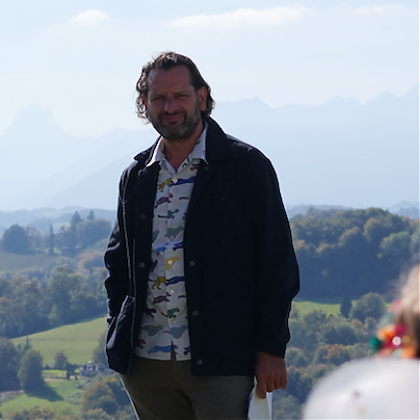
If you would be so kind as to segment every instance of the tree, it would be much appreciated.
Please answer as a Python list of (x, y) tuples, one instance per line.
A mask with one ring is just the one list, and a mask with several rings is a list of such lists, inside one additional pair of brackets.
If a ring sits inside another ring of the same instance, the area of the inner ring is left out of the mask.
[(352, 301), (351, 301), (349, 293), (346, 291), (345, 291), (342, 297), (340, 305), (340, 311), (341, 315), (345, 318), (349, 318), (350, 312), (350, 311), (352, 308)]
[(104, 219), (95, 219), (93, 220), (88, 220), (80, 222), (77, 226), (77, 234), (83, 248), (94, 244), (102, 239), (109, 237), (111, 230), (111, 225), (109, 221)]
[(54, 360), (54, 368), (60, 370), (66, 370), (67, 368), (68, 363), (68, 359), (66, 355), (61, 351), (59, 351), (55, 353)]
[(43, 299), (43, 294), (40, 288), (39, 282), (33, 280), (29, 280), (23, 276), (17, 278), (14, 280), (15, 286), (13, 303), (16, 311), (13, 315), (15, 322), (15, 327), (14, 336), (19, 336), (26, 335), (48, 328), (49, 324), (47, 319), (41, 308), (41, 303)]
[(25, 229), (29, 244), (29, 249), (33, 250), (37, 249), (41, 249), (43, 246), (43, 237), (40, 231), (34, 227), (30, 226), (29, 226)]
[(328, 323), (321, 328), (322, 336), (326, 344), (333, 344), (350, 345), (354, 344), (358, 342), (358, 338), (356, 332), (348, 322), (342, 322), (339, 318), (338, 321)]
[(19, 389), (19, 382), (17, 374), (19, 367), (19, 354), (14, 345), (13, 342), (3, 337), (0, 337), (0, 392), (12, 390)]
[(53, 410), (49, 408), (39, 407), (34, 407), (27, 410), (23, 410), (14, 414), (11, 418), (11, 420), (53, 420), (59, 418), (57, 413)]
[(54, 230), (52, 225), (51, 224), (49, 228), (48, 245), (48, 251), (49, 255), (54, 255), (55, 241), (55, 237)]
[(304, 215), (290, 219), (296, 253), (299, 263), (302, 282), (301, 297), (341, 297), (344, 290), (349, 290), (353, 296), (360, 296), (369, 292), (385, 293), (389, 289), (389, 285), (418, 253), (418, 223), (377, 208), (328, 212), (311, 209)]
[(19, 343), (16, 345), (16, 349), (19, 355), (20, 360), (25, 354), (28, 350), (32, 348), (32, 346), (29, 340), (29, 337), (26, 337), (25, 343)]
[(83, 411), (87, 411), (96, 409), (100, 408), (109, 414), (112, 414), (116, 412), (118, 408), (118, 405), (111, 389), (107, 384), (100, 380), (96, 380), (89, 384), (83, 393), (81, 403)]
[(95, 214), (93, 210), (89, 210), (91, 211), (89, 212), (86, 219), (90, 221), (95, 219), (96, 218)]
[(17, 224), (14, 224), (8, 229), (3, 233), (3, 247), (6, 252), (22, 254), (26, 253), (30, 247), (30, 242), (27, 234), (24, 228)]
[(130, 405), (130, 401), (121, 382), (118, 377), (114, 376), (110, 377), (103, 377), (97, 376), (86, 388), (82, 396), (81, 403), (83, 412), (87, 412), (91, 410), (102, 409), (108, 414), (114, 414), (117, 410), (122, 409)]
[(104, 331), (100, 336), (98, 340), (98, 344), (94, 350), (93, 353), (93, 357), (92, 359), (94, 363), (100, 364), (104, 366), (108, 366), (107, 355), (106, 357), (105, 347), (105, 343), (107, 331)]
[(40, 352), (30, 348), (22, 358), (20, 366), (18, 373), (18, 377), (21, 385), (25, 392), (30, 392), (38, 389), (44, 385), (44, 380), (42, 376), (42, 372), (43, 360)]
[(288, 375), (289, 383), (287, 389), (287, 394), (291, 395), (296, 398), (300, 403), (304, 402), (307, 396), (313, 385), (314, 379), (310, 376), (305, 368), (298, 368), (290, 367), (288, 370)]
[(49, 316), (50, 321), (53, 326), (58, 326), (75, 321), (73, 317), (72, 308), (73, 299), (72, 296), (79, 288), (79, 280), (72, 275), (76, 272), (68, 268), (64, 267), (58, 267), (52, 271), (50, 282), (48, 286), (48, 300), (51, 304), (51, 310)]
[(350, 319), (357, 319), (364, 323), (366, 318), (372, 318), (375, 320), (379, 320), (386, 310), (386, 306), (382, 296), (376, 293), (368, 293), (355, 302), (353, 307), (350, 312)]
[(297, 348), (292, 347), (287, 349), (286, 359), (287, 365), (293, 366), (296, 367), (303, 367), (308, 365), (310, 361), (308, 359), (307, 354), (304, 350)]
[(275, 391), (273, 402), (273, 419), (287, 419), (291, 420), (296, 419), (301, 419), (301, 406), (298, 399), (290, 395), (286, 395), (280, 391)]
[(82, 221), (82, 219), (78, 211), (75, 211), (71, 218), (70, 222), (70, 226), (75, 226)]
[(329, 346), (325, 361), (328, 364), (332, 364), (336, 366), (340, 365), (351, 360), (351, 355), (349, 349), (344, 346), (339, 344), (336, 344)]

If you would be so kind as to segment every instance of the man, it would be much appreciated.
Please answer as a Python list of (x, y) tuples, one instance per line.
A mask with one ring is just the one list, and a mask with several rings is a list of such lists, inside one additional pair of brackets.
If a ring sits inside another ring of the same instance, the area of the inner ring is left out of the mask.
[(256, 376), (258, 395), (263, 399), (267, 392), (288, 386), (284, 356), (289, 334), (287, 323), (291, 302), (299, 289), (298, 269), (291, 241), (290, 230), (283, 206), (275, 173), (268, 159), (256, 149), (225, 134), (210, 116), (214, 104), (209, 87), (190, 58), (171, 52), (160, 54), (144, 66), (136, 87), (138, 116), (149, 120), (160, 135), (154, 146), (136, 156), (134, 162), (124, 171), (120, 183), (118, 214), (105, 257), (109, 275), (106, 281), (109, 308), (107, 350), (110, 367), (120, 372), (137, 414), (142, 419), (246, 419), (250, 392)]

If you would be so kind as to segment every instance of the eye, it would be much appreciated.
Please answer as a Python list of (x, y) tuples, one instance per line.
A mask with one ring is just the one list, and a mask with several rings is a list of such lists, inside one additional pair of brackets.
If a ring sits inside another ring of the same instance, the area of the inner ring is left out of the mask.
[(186, 93), (178, 93), (176, 96), (177, 98), (182, 99), (187, 98), (189, 95)]

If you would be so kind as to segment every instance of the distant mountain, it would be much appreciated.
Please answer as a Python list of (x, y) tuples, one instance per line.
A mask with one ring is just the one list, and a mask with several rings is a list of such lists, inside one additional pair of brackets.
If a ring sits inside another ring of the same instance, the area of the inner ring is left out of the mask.
[[(142, 144), (142, 136), (152, 133), (152, 129), (135, 131), (115, 130), (99, 138), (90, 137), (80, 138), (72, 136), (66, 133), (58, 126), (49, 110), (44, 110), (38, 105), (32, 105), (19, 113), (9, 128), (0, 137), (0, 209), (34, 208), (47, 207), (53, 196), (68, 188), (101, 169), (122, 156), (127, 155), (126, 162), (130, 161), (132, 156), (144, 147), (148, 141), (145, 137)], [(55, 202), (54, 207), (65, 205), (83, 205), (84, 196), (80, 196), (74, 203), (66, 199), (63, 203)]]
[[(347, 207), (390, 206), (402, 201), (419, 202), (419, 160), (418, 156), (419, 112), (419, 87), (417, 86), (399, 98), (387, 92), (363, 104), (353, 98), (333, 98), (320, 106), (294, 105), (272, 108), (257, 99), (219, 103), (213, 115), (225, 131), (254, 145), (267, 154), (278, 172), (285, 202), (288, 207), (309, 203), (313, 205), (339, 205)], [(156, 134), (151, 127), (145, 130), (139, 121), (139, 131), (116, 130), (99, 138), (77, 138), (64, 133), (55, 122), (51, 113), (34, 104), (20, 113), (6, 132), (0, 138), (0, 210), (27, 208), (76, 206), (98, 208), (115, 209), (119, 176), (123, 168), (129, 164), (135, 154), (155, 141)]]

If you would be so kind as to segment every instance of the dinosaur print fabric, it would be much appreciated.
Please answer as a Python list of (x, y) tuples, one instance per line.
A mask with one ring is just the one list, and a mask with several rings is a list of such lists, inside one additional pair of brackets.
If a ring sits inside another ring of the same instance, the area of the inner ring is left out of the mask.
[(146, 309), (142, 317), (142, 325), (136, 348), (136, 354), (142, 357), (161, 360), (170, 360), (172, 346), (178, 360), (190, 360), (190, 344), (188, 331), (186, 294), (185, 289), (183, 239), (185, 219), (190, 197), (200, 161), (205, 159), (205, 129), (200, 137), (191, 153), (176, 171), (165, 158), (162, 139), (158, 142), (149, 165), (159, 161), (160, 167), (158, 179), (154, 209), (153, 228), (153, 239), (151, 252), (152, 266), (149, 276), (149, 285), (147, 293)]

